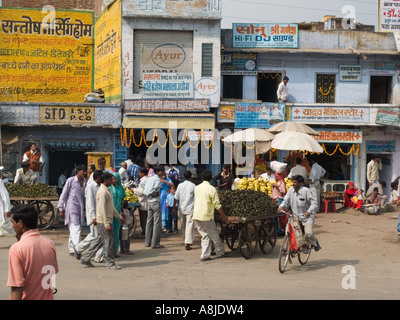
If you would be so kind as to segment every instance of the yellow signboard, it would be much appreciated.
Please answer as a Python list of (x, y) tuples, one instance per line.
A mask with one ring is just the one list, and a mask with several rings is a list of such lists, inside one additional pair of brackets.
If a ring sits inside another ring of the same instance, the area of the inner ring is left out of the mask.
[(122, 23), (121, 12), (121, 1), (119, 0), (111, 4), (103, 13), (99, 19), (95, 22), (95, 69), (96, 73), (95, 78), (95, 88), (103, 90), (106, 102), (121, 100), (121, 94), (121, 27)]
[(82, 102), (86, 93), (92, 91), (93, 67), (93, 13), (77, 11), (63, 11), (59, 10), (43, 12), (39, 9), (1, 8), (0, 13), (0, 101), (68, 102)]
[(40, 107), (40, 115), (39, 119), (40, 123), (51, 123), (55, 124), (60, 123), (65, 123), (86, 124), (91, 124), (95, 122), (95, 108), (93, 107), (81, 106), (83, 107), (70, 107), (48, 106)]

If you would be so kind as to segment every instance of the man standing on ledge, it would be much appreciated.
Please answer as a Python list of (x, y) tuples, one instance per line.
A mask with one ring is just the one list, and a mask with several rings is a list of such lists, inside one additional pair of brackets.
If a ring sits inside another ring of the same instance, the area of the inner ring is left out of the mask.
[(205, 261), (210, 260), (211, 248), (212, 243), (214, 243), (216, 250), (217, 258), (229, 257), (229, 253), (225, 252), (224, 245), (220, 238), (219, 233), (214, 218), (214, 210), (216, 209), (223, 219), (227, 224), (231, 223), (229, 219), (225, 214), (220, 203), (217, 191), (210, 183), (212, 179), (212, 172), (206, 169), (202, 174), (204, 182), (194, 188), (194, 203), (193, 220), (195, 220), (198, 230), (202, 238), (201, 243), (202, 250), (201, 254), (200, 261)]
[(288, 95), (288, 91), (287, 84), (289, 80), (289, 79), (286, 75), (283, 79), (283, 80), (279, 85), (277, 90), (277, 94), (278, 102), (281, 103), (286, 103), (287, 101)]

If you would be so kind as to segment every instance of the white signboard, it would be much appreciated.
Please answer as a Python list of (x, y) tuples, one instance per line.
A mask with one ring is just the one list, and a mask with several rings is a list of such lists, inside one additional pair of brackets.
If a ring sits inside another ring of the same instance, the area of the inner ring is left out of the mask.
[(400, 31), (400, 1), (396, 0), (380, 0), (379, 3), (379, 32), (393, 32)]
[(193, 73), (143, 73), (143, 98), (173, 98), (177, 99), (188, 98), (193, 98), (194, 96)]
[(362, 79), (362, 69), (360, 65), (340, 65), (339, 68), (339, 81), (344, 82), (360, 82)]
[(350, 107), (346, 106), (342, 107), (318, 106), (293, 106), (291, 109), (291, 120), (294, 121), (316, 123), (324, 122), (347, 123), (370, 123), (370, 113), (369, 108), (365, 107)]

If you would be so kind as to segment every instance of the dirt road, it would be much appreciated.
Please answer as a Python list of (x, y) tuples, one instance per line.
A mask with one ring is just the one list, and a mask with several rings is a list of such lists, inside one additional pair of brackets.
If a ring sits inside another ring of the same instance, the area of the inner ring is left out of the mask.
[[(318, 300), (329, 299), (400, 299), (400, 284), (399, 265), (400, 243), (396, 231), (397, 211), (378, 216), (372, 216), (352, 210), (344, 213), (318, 213), (315, 222), (315, 232), (322, 248), (319, 252), (312, 252), (309, 262), (302, 267), (296, 259), (283, 275), (278, 272), (278, 253), (282, 239), (278, 239), (277, 244), (271, 254), (263, 254), (258, 248), (251, 260), (245, 260), (237, 250), (233, 252), (232, 257), (204, 262), (200, 262), (200, 239), (198, 234), (192, 251), (184, 250), (180, 233), (163, 235), (162, 243), (166, 248), (157, 250), (145, 248), (143, 238), (135, 237), (131, 242), (131, 247), (136, 255), (124, 256), (116, 260), (123, 270), (116, 271), (105, 268), (103, 264), (95, 264), (96, 268), (85, 268), (73, 257), (69, 256), (67, 248), (68, 231), (64, 228), (41, 232), (54, 240), (56, 245), (60, 270), (56, 278), (58, 292), (54, 299), (79, 300), (127, 299), (144, 300), (255, 300), (310, 299)], [(6, 286), (8, 263), (8, 249), (16, 239), (2, 237), (0, 241), (0, 272), (1, 276), (0, 299), (8, 299), (10, 290)], [(135, 233), (139, 234), (140, 226)]]

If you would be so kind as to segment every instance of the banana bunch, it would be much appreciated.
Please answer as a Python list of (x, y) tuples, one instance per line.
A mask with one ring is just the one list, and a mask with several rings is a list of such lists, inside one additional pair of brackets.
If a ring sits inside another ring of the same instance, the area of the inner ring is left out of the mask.
[(129, 189), (124, 186), (125, 191), (126, 193), (126, 197), (123, 199), (125, 200), (129, 203), (137, 203), (138, 201), (138, 197)]
[(247, 189), (248, 183), (248, 179), (245, 177), (243, 178), (238, 181), (238, 190), (242, 190)]
[(285, 183), (286, 187), (286, 190), (289, 190), (290, 186), (291, 188), (293, 184), (292, 180), (286, 177), (287, 178), (284, 178)]

